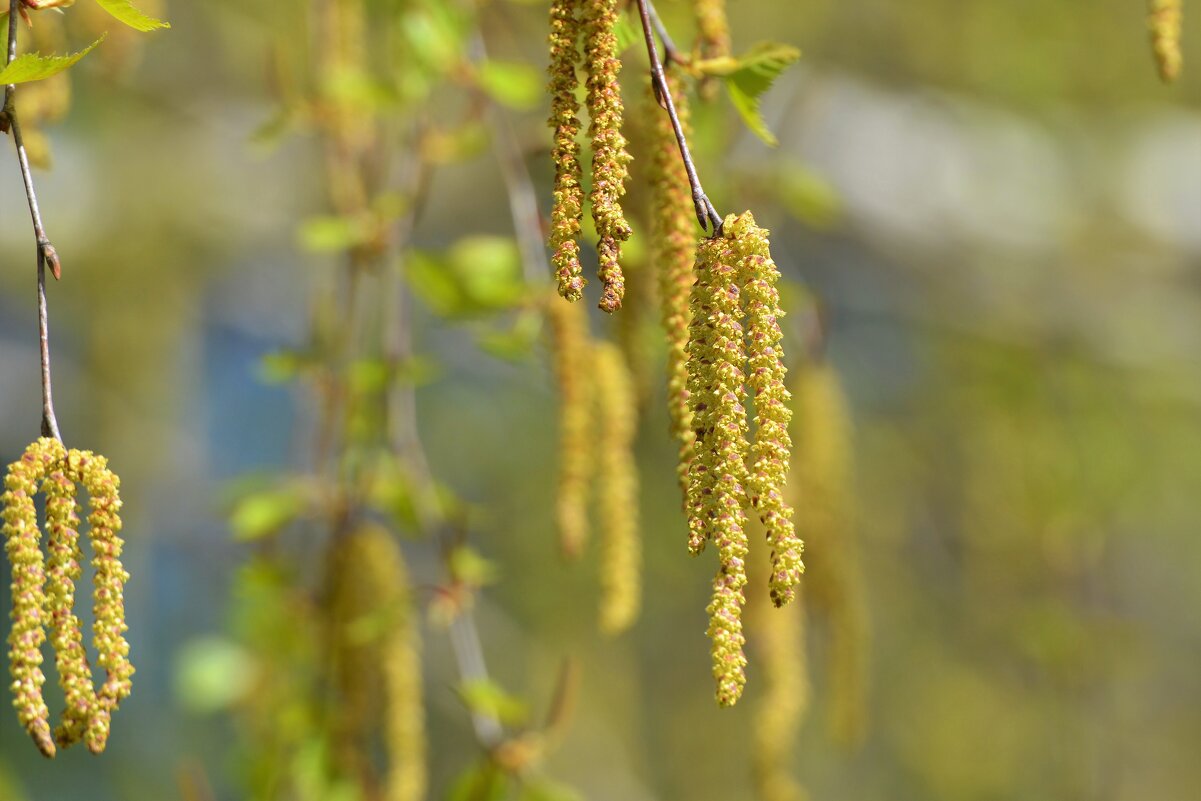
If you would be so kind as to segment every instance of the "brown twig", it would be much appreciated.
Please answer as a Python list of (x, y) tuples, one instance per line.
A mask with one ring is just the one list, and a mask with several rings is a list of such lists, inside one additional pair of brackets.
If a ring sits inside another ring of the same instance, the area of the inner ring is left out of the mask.
[[(45, 234), (26, 150), (15, 106), (15, 84), (9, 84), (5, 91), (2, 127), (11, 130), (22, 174), (37, 245), (37, 273), (42, 402), (41, 434), (62, 441), (53, 406), (49, 348), (48, 317), (45, 284), (45, 274), (47, 265), (56, 279), (61, 278), (61, 266), (57, 253)], [(16, 58), (17, 44), (17, 20), (20, 10), (20, 0), (10, 0), (7, 55), (6, 64), (10, 64)]]
[[(650, 64), (652, 85), (658, 102), (669, 115), (692, 191), (692, 195), (696, 217), (703, 230), (708, 231), (711, 224), (714, 236), (721, 232), (723, 219), (705, 193), (698, 177), (681, 124), (678, 117), (655, 42), (655, 26), (652, 20), (650, 0), (637, 0), (646, 45)], [(664, 46), (666, 52), (674, 50), (670, 37), (665, 37)], [(666, 36), (666, 30), (660, 30), (661, 38)]]
[(682, 65), (689, 63), (689, 59), (683, 55), (674, 43), (653, 2), (648, 2), (648, 10), (652, 24), (661, 41), (664, 51), (663, 55), (668, 62), (672, 62)]

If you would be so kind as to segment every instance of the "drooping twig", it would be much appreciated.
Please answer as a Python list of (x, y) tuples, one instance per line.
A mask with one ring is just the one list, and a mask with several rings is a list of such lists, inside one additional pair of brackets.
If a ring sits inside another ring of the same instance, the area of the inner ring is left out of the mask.
[[(31, 171), (18, 118), (15, 109), (15, 85), (10, 84), (6, 87), (3, 111), (3, 124), (11, 130), (16, 149), (25, 188), (37, 245), (37, 279), (42, 398), (41, 434), (62, 441), (53, 407), (52, 388), (49, 355), (48, 317), (45, 286), (45, 273), (47, 265), (57, 280), (61, 275), (61, 265), (55, 249), (46, 236), (42, 222)], [(20, 11), (20, 0), (10, 0), (9, 9), (7, 55), (6, 64), (15, 60), (17, 47), (17, 21)]]
[[(670, 117), (685, 168), (689, 179), (696, 216), (702, 228), (707, 231), (711, 226), (715, 235), (720, 232), (723, 220), (703, 190), (690, 154), (689, 148), (673, 102), (655, 42), (654, 24), (651, 17), (650, 0), (637, 0), (650, 66), (652, 83), (657, 100)], [(674, 50), (669, 37), (664, 40), (665, 50)]]

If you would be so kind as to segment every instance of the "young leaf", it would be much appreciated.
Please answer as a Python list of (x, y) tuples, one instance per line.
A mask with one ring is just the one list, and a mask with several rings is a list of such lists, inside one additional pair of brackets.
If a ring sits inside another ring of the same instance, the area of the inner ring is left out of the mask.
[(721, 70), (731, 101), (749, 128), (767, 144), (774, 146), (779, 142), (767, 127), (759, 108), (760, 98), (784, 70), (799, 59), (800, 51), (790, 46), (773, 43), (761, 43), (736, 60), (729, 68)]
[(129, 0), (97, 0), (98, 4), (113, 17), (128, 26), (142, 32), (147, 32), (162, 28), (170, 28), (170, 24), (166, 22), (149, 16), (135, 8)]
[(17, 57), (0, 72), (0, 84), (20, 84), (44, 79), (59, 73), (75, 64), (104, 40), (105, 36), (103, 35), (82, 51), (67, 56), (43, 56), (37, 53), (27, 53)]

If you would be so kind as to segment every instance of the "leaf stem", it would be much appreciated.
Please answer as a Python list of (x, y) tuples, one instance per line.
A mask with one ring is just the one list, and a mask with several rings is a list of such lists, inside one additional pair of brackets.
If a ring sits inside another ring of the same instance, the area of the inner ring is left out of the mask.
[[(691, 188), (694, 207), (697, 219), (703, 230), (708, 231), (711, 225), (714, 237), (721, 232), (723, 219), (705, 193), (699, 180), (681, 124), (678, 117), (654, 39), (655, 24), (652, 20), (651, 0), (637, 0), (645, 40), (650, 64), (652, 85), (658, 102), (669, 115)], [(669, 54), (676, 51), (660, 20), (659, 27), (665, 50)]]
[[(49, 348), (48, 316), (45, 285), (45, 274), (47, 265), (56, 279), (61, 277), (61, 266), (57, 253), (45, 234), (29, 162), (15, 106), (15, 84), (9, 84), (5, 90), (2, 127), (11, 130), (24, 183), (37, 246), (37, 278), (42, 400), (41, 434), (62, 441), (53, 406)], [(6, 65), (16, 58), (17, 44), (17, 20), (20, 9), (20, 0), (10, 0)]]

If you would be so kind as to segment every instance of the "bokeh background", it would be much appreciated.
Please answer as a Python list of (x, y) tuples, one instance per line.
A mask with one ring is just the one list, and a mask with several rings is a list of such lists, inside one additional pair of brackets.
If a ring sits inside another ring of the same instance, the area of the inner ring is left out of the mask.
[[(742, 127), (724, 97), (699, 115), (698, 162), (709, 192), (722, 212), (750, 208), (773, 233), (773, 254), (789, 283), (806, 286), (825, 308), (828, 357), (843, 377), (854, 421), (856, 536), (871, 624), (867, 730), (858, 748), (838, 747), (827, 733), (822, 629), (811, 632), (812, 707), (793, 760), (813, 799), (1189, 801), (1201, 783), (1201, 312), (1201, 9), (1186, 3), (1184, 76), (1169, 88), (1156, 78), (1138, 0), (812, 0), (733, 3), (735, 49), (768, 39), (800, 46), (805, 56), (765, 97), (764, 115), (781, 144), (771, 150)], [(122, 476), (127, 517), (130, 639), (139, 674), (102, 759), (77, 749), (45, 762), (8, 712), (0, 720), (0, 799), (5, 801), (190, 799), (245, 799), (246, 742), (230, 714), (249, 658), (237, 648), (237, 580), (256, 545), (235, 541), (228, 522), (230, 486), (302, 461), (314, 413), (304, 388), (263, 381), (263, 356), (304, 340), (313, 288), (328, 280), (334, 260), (301, 247), (301, 221), (326, 210), (319, 159), (311, 134), (263, 135), (276, 113), (267, 48), (300, 2), (212, 0), (160, 4), (173, 29), (143, 38), (135, 54), (113, 38), (73, 70), (70, 115), (46, 129), (55, 163), (37, 176), (46, 224), (66, 266), (62, 282), (49, 286), (58, 415), (67, 443), (104, 452)], [(579, 697), (564, 738), (545, 769), (592, 800), (749, 799), (756, 656), (744, 704), (726, 711), (713, 704), (705, 630), (712, 555), (686, 555), (654, 336), (646, 337), (654, 379), (638, 441), (647, 595), (638, 627), (616, 640), (596, 634), (594, 568), (560, 563), (554, 541), (555, 395), (542, 349), (505, 361), (481, 351), (473, 327), (449, 322), (417, 306), (416, 347), (436, 368), (416, 396), (433, 474), (475, 509), (470, 539), (501, 576), (477, 601), (476, 617), (492, 676), (542, 714), (566, 655), (581, 665)], [(11, 462), (37, 433), (39, 406), (32, 245), (16, 161), (8, 149), (0, 160), (0, 456)], [(504, 179), (489, 147), (435, 171), (413, 245), (434, 251), (470, 234), (513, 236)], [(477, 755), (444, 631), (429, 630), (424, 651), (434, 799)], [(493, 1), (479, 12), (489, 51), (543, 69), (545, 3)], [(505, 112), (547, 209), (551, 182), (544, 100)], [(418, 585), (438, 581), (434, 544), (404, 543)], [(685, 3), (662, 0), (661, 9), (681, 41), (691, 38)], [(426, 113), (451, 121), (462, 98), (433, 92)], [(628, 96), (639, 96), (645, 56), (628, 51)], [(87, 33), (68, 18), (67, 45), (78, 49)], [(631, 116), (653, 112), (631, 99)]]

